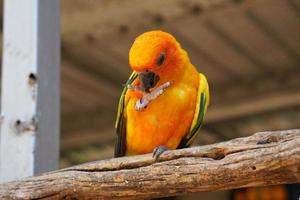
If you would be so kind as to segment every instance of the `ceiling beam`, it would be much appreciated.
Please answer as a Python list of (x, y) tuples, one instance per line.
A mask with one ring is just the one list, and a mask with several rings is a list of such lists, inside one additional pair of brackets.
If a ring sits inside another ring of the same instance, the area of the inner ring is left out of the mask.
[[(68, 42), (68, 43), (63, 40), (62, 43), (62, 57), (68, 62), (78, 69), (88, 74), (96, 79), (100, 78), (116, 87), (122, 88), (121, 83), (126, 81), (126, 76), (130, 73), (124, 74), (126, 73), (120, 73), (120, 69), (119, 71), (118, 68), (122, 68), (123, 64), (116, 61), (115, 59), (111, 58), (107, 59), (104, 54), (103, 56), (104, 48), (101, 55), (100, 49), (97, 50), (93, 51), (85, 45), (83, 45), (84, 43), (79, 44), (79, 46), (72, 44), (72, 42)], [(108, 60), (110, 62), (104, 62), (104, 60)], [(114, 65), (111, 64), (114, 63)]]
[(270, 94), (271, 93), (276, 93), (276, 91), (289, 90), (293, 88), (297, 88), (300, 83), (300, 77), (297, 75), (300, 73), (300, 69), (298, 65), (287, 67), (282, 66), (281, 68), (282, 70), (275, 71), (272, 75), (262, 74), (252, 75), (254, 76), (243, 77), (244, 81), (243, 82), (233, 81), (229, 81), (222, 84), (212, 86), (212, 91), (215, 95), (215, 99), (219, 103), (227, 104), (227, 102), (240, 100), (241, 98), (249, 96), (258, 96), (266, 93)]
[(216, 105), (212, 105), (208, 110), (206, 118), (204, 123), (214, 123), (232, 120), (237, 118), (246, 117), (250, 116), (280, 109), (283, 109), (291, 107), (300, 105), (300, 91), (298, 88), (297, 90), (283, 91), (285, 90), (275, 92), (272, 94), (266, 95), (262, 95), (259, 97), (250, 97), (246, 100), (239, 103), (229, 104), (221, 106)]
[(95, 128), (78, 131), (71, 132), (67, 135), (62, 137), (61, 140), (61, 151), (66, 151), (70, 149), (77, 148), (79, 148), (90, 144), (109, 145), (113, 145), (116, 136), (115, 134), (115, 130), (112, 128), (103, 128), (105, 129), (98, 127), (100, 128)]
[(270, 25), (265, 19), (254, 12), (250, 10), (246, 12), (246, 15), (256, 26), (258, 28), (267, 35), (267, 37), (271, 39), (278, 47), (288, 53), (289, 56), (299, 64), (299, 54), (285, 42), (283, 37), (278, 34), (278, 32), (274, 31), (270, 26)]

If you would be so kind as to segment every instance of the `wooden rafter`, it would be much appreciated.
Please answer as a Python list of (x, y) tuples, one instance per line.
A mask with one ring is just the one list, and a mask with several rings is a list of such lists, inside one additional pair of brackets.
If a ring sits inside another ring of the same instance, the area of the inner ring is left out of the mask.
[(205, 118), (206, 123), (212, 123), (224, 121), (228, 121), (232, 120), (236, 118), (240, 118), (275, 110), (287, 108), (300, 105), (300, 90), (292, 90), (290, 91), (282, 91), (267, 95), (263, 95), (260, 97), (251, 98), (251, 96), (247, 97), (244, 102), (228, 104), (223, 106), (216, 106), (209, 109), (206, 119)]

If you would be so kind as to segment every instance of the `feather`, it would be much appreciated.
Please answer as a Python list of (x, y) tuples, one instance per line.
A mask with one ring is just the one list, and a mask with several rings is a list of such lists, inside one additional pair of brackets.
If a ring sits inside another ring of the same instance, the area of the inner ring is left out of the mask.
[(199, 74), (200, 78), (198, 92), (198, 102), (196, 106), (194, 117), (191, 127), (189, 131), (186, 135), (181, 141), (178, 147), (178, 149), (188, 147), (192, 144), (195, 139), (197, 135), (197, 131), (199, 130), (202, 125), (206, 112), (209, 102), (209, 89), (206, 77), (202, 74), (201, 73)]
[(115, 124), (116, 131), (117, 137), (115, 145), (115, 157), (120, 157), (125, 155), (126, 151), (126, 119), (124, 115), (125, 101), (125, 96), (128, 89), (128, 87), (127, 86), (131, 84), (137, 77), (137, 73), (135, 72), (133, 72), (127, 81), (123, 90), (120, 97), (118, 107), (117, 116)]

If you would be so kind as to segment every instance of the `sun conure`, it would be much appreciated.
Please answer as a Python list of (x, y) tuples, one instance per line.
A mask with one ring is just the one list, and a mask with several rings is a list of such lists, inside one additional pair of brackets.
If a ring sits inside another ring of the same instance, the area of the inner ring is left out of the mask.
[(202, 123), (209, 101), (209, 87), (205, 76), (197, 71), (197, 70), (191, 63), (187, 53), (171, 34), (161, 31), (152, 31), (144, 33), (137, 37), (132, 46), (129, 53), (129, 64), (133, 71), (126, 84), (121, 95), (119, 102), (117, 118), (115, 125), (117, 132), (117, 140), (115, 148), (115, 157), (127, 155), (143, 154), (152, 152), (159, 147), (163, 149), (174, 149), (187, 147), (191, 145), (195, 138), (196, 134)]

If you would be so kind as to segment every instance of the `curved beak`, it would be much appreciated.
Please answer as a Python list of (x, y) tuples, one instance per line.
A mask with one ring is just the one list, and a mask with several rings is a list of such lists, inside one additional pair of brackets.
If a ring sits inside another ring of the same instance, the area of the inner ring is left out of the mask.
[(141, 84), (142, 89), (146, 92), (149, 93), (151, 88), (154, 88), (158, 82), (160, 78), (159, 75), (153, 72), (149, 71), (144, 71), (146, 72), (139, 72), (138, 74)]

